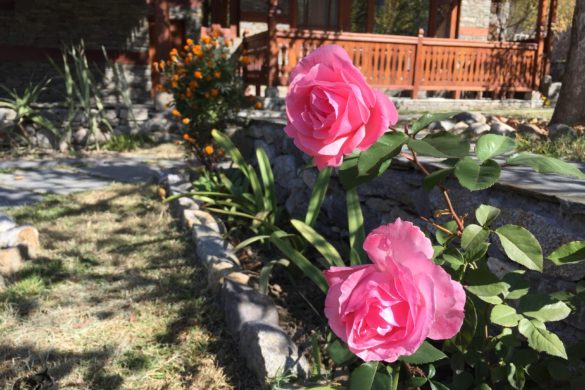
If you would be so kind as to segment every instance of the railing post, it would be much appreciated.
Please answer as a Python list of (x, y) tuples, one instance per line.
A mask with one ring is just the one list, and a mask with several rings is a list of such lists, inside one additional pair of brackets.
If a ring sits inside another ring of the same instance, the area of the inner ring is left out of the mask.
[(276, 87), (278, 83), (278, 61), (279, 51), (277, 39), (277, 31), (276, 26), (277, 22), (276, 18), (279, 13), (278, 0), (269, 0), (268, 21), (267, 19), (268, 29), (268, 33), (267, 58), (265, 62), (267, 66), (266, 72), (267, 76), (267, 88), (265, 94), (267, 96), (277, 94)]
[(419, 91), (422, 77), (422, 68), (424, 59), (423, 42), (424, 31), (421, 27), (418, 32), (418, 36), (417, 43), (414, 55), (413, 74), (413, 80), (412, 99), (416, 99)]
[(533, 89), (538, 90), (541, 81), (544, 62), (545, 36), (545, 28), (547, 15), (546, 11), (548, 0), (539, 0), (537, 21), (536, 28), (536, 34), (537, 46), (536, 59), (533, 74)]

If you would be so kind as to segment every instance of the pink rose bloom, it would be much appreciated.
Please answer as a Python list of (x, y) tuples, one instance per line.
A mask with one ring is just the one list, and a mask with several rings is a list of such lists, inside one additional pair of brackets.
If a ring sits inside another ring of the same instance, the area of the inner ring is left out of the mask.
[(398, 219), (393, 223), (379, 227), (368, 234), (363, 247), (374, 264), (349, 267), (332, 267), (324, 273), (330, 287), (325, 302), (325, 314), (334, 333), (347, 344), (350, 350), (365, 361), (379, 361), (394, 362), (401, 356), (413, 354), (427, 337), (435, 340), (448, 339), (456, 335), (461, 327), (464, 319), (465, 293), (460, 283), (453, 281), (448, 273), (432, 261), (433, 250), (430, 240), (412, 223)]
[(284, 131), (294, 140), (295, 145), (304, 152), (313, 157), (318, 168), (341, 165), (344, 156), (352, 153), (355, 149), (362, 151), (373, 145), (388, 129), (390, 125), (397, 123), (398, 115), (393, 103), (381, 92), (373, 90), (366, 82), (359, 70), (353, 65), (346, 51), (338, 45), (326, 45), (320, 47), (301, 60), (291, 73), (289, 89), (286, 99), (287, 124)]

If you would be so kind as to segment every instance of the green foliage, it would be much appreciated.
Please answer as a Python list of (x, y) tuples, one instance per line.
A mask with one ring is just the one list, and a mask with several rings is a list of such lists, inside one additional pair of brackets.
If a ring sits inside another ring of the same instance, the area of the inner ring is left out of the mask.
[(12, 110), (15, 114), (14, 120), (5, 127), (0, 129), (6, 135), (9, 146), (17, 146), (23, 144), (31, 144), (31, 136), (26, 126), (29, 125), (34, 125), (38, 128), (47, 130), (54, 136), (58, 137), (58, 130), (49, 119), (47, 119), (35, 105), (43, 92), (47, 90), (51, 83), (51, 79), (46, 79), (35, 85), (30, 82), (21, 95), (16, 89), (10, 90), (5, 85), (0, 85), (0, 89), (4, 90), (9, 97), (4, 98), (0, 98), (0, 107)]
[(548, 139), (544, 140), (528, 140), (520, 137), (517, 139), (518, 143), (518, 151), (520, 152), (524, 151), (556, 158), (560, 158), (571, 161), (585, 161), (585, 137), (579, 137), (575, 139), (569, 136), (566, 136), (553, 140)]
[(130, 151), (141, 148), (150, 143), (152, 143), (150, 137), (144, 135), (122, 134), (115, 134), (102, 145), (102, 149), (106, 150), (119, 152)]

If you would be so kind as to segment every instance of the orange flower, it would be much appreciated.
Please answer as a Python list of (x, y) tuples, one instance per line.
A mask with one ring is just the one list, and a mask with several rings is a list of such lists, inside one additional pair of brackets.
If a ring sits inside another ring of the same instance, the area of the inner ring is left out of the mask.
[(258, 101), (256, 101), (255, 106), (256, 109), (261, 109), (263, 106), (262, 102)]
[(208, 155), (214, 154), (213, 153), (214, 149), (213, 148), (211, 145), (207, 145), (204, 149), (204, 152)]
[(194, 73), (194, 77), (197, 79), (202, 79), (203, 77), (202, 73), (200, 72), (202, 71), (195, 71)]
[(178, 88), (178, 82), (176, 81), (172, 81), (171, 86), (173, 88)]
[(157, 62), (155, 62), (152, 64), (154, 71), (159, 72), (159, 63)]
[(219, 92), (216, 88), (212, 88), (210, 91), (211, 96), (214, 97), (218, 96)]
[(187, 57), (186, 59), (185, 57), (185, 63), (187, 64), (191, 63), (192, 59), (191, 57)]
[(193, 95), (191, 89), (187, 89), (185, 94), (187, 98), (191, 98)]
[(190, 50), (190, 49), (189, 45), (186, 45), (182, 48), (186, 51)]
[(248, 56), (241, 56), (239, 60), (242, 64), (246, 65), (250, 63), (250, 60)]
[(176, 117), (181, 117), (181, 113), (176, 109), (175, 109), (172, 111), (172, 115)]
[(206, 44), (209, 44), (211, 42), (211, 38), (209, 36), (205, 35), (204, 34), (201, 38), (201, 41)]
[(190, 119), (188, 118), (183, 118), (182, 121), (183, 124), (188, 125), (190, 123)]
[(217, 79), (221, 78), (221, 71), (215, 71), (214, 74), (215, 78), (219, 78)]
[(212, 34), (214, 35), (212, 36), (216, 38), (222, 35), (221, 31), (219, 29), (215, 29)]
[(189, 134), (185, 133), (184, 135), (183, 133), (183, 139), (185, 140), (189, 140), (190, 138)]
[(192, 51), (196, 56), (200, 57), (204, 56), (203, 55), (202, 49), (200, 45), (195, 45), (194, 47), (193, 45)]
[(173, 48), (169, 53), (170, 56), (172, 57), (177, 55), (178, 54), (178, 50), (175, 48)]
[(225, 37), (224, 42), (226, 46), (230, 46), (230, 41), (227, 37), (226, 39)]
[(193, 45), (194, 41), (193, 43), (193, 39), (189, 38), (186, 40), (187, 45), (191, 45), (189, 46)]
[(163, 70), (165, 69), (165, 61), (161, 60), (159, 64), (160, 69)]
[(188, 84), (190, 85), (188, 85), (190, 89), (194, 89), (198, 87), (198, 83), (194, 80), (193, 80)]
[(219, 43), (217, 41), (213, 41), (213, 43), (212, 43), (214, 47), (217, 47)]

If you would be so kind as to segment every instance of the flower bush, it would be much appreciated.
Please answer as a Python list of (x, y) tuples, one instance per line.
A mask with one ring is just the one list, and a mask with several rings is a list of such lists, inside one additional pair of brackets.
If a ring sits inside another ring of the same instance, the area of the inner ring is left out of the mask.
[(238, 68), (238, 59), (233, 56), (230, 49), (233, 40), (223, 37), (221, 30), (214, 30), (210, 36), (203, 35), (198, 43), (188, 38), (183, 47), (172, 49), (169, 54), (170, 60), (155, 62), (155, 69), (163, 75), (162, 89), (172, 94), (173, 98), (172, 108), (172, 114), (182, 124), (183, 132), (188, 135), (186, 145), (190, 148), (196, 146), (195, 154), (202, 160), (207, 160), (204, 150), (211, 140), (211, 129), (220, 126), (234, 117), (244, 101), (243, 86)]
[[(483, 204), (470, 216), (458, 213), (445, 180), (452, 177), (469, 192), (487, 189), (496, 183), (501, 173), (501, 156), (507, 165), (524, 165), (542, 173), (554, 173), (585, 180), (585, 174), (574, 166), (550, 157), (516, 151), (516, 140), (491, 133), (478, 138), (473, 154), (468, 141), (445, 131), (420, 137), (419, 132), (435, 121), (446, 119), (454, 114), (426, 114), (401, 130), (391, 127), (398, 117), (388, 98), (370, 88), (340, 47), (323, 46), (304, 59), (291, 74), (291, 87), (286, 99), (288, 120), (285, 131), (302, 151), (311, 156), (319, 171), (307, 207), (305, 219), (282, 224), (275, 217), (277, 206), (269, 160), (261, 148), (257, 152), (261, 179), (224, 134), (213, 132), (214, 140), (230, 155), (245, 177), (245, 190), (234, 191), (233, 181), (220, 179), (231, 194), (213, 192), (211, 188), (195, 194), (216, 212), (250, 221), (254, 235), (237, 246), (238, 250), (253, 243), (268, 242), (289, 260), (272, 260), (260, 271), (260, 284), (266, 283), (272, 267), (293, 264), (324, 293), (324, 313), (331, 331), (324, 337), (330, 361), (351, 371), (346, 388), (358, 390), (412, 388), (461, 389), (584, 388), (582, 344), (567, 346), (550, 328), (549, 323), (561, 321), (574, 312), (585, 294), (583, 290), (535, 293), (526, 278), (527, 272), (544, 272), (544, 255), (538, 240), (522, 226), (498, 223), (499, 208)], [(428, 191), (437, 187), (445, 202), (444, 209), (436, 210), (432, 218), (420, 217), (427, 234), (410, 222), (399, 220), (365, 234), (358, 187), (385, 173), (397, 156), (407, 160), (424, 176), (422, 187)], [(348, 248), (342, 254), (314, 227), (334, 172), (346, 193)], [(546, 256), (554, 267), (585, 261), (585, 241), (566, 243)], [(498, 245), (518, 269), (497, 277), (489, 268), (487, 252), (491, 245)], [(425, 165), (420, 159), (425, 156), (441, 159), (441, 167)], [(316, 351), (313, 365), (321, 366), (320, 351)], [(325, 379), (319, 369), (315, 379)]]

